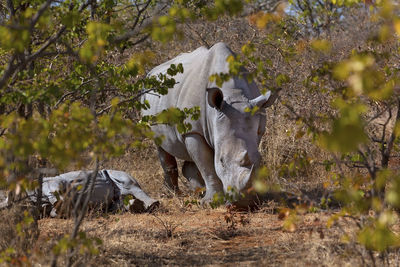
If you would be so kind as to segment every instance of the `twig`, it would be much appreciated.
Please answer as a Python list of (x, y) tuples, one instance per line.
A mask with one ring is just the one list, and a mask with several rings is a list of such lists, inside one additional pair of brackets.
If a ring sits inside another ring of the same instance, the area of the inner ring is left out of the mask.
[(18, 56), (14, 53), (9, 60), (7, 67), (4, 72), (1, 78), (0, 79), (0, 89), (4, 87), (4, 86), (7, 82), (9, 79), (17, 69), (17, 67), (14, 63), (17, 57)]
[[(151, 0), (148, 0), (145, 4), (145, 5), (142, 9), (138, 9), (138, 13), (135, 20), (132, 28), (135, 29), (138, 24), (141, 16), (143, 12), (147, 9), (151, 2)], [(136, 7), (138, 8), (137, 4)]]
[[(16, 52), (13, 53), (10, 59), (6, 69), (0, 79), (0, 89), (4, 87), (10, 78), (18, 71), (22, 70), (31, 62), (42, 56), (46, 49), (52, 44), (59, 39), (66, 29), (66, 26), (62, 26), (60, 30), (56, 34), (51, 37), (34, 53), (28, 56), (24, 56), (23, 54)], [(43, 4), (39, 10), (34, 16), (31, 23), (31, 27), (34, 27), (40, 17), (47, 8), (48, 8), (52, 1), (48, 0)], [(83, 11), (88, 5), (90, 1), (88, 1), (79, 8), (79, 12)], [(21, 58), (21, 62), (18, 64), (14, 64), (17, 58)]]
[(366, 167), (368, 171), (371, 176), (371, 178), (375, 178), (376, 172), (375, 168), (369, 164), (368, 159), (364, 152), (360, 149), (357, 150), (357, 151), (359, 155), (363, 158), (364, 162), (365, 169)]
[(34, 27), (38, 21), (39, 19), (46, 10), (50, 5), (53, 1), (54, 0), (47, 0), (46, 2), (41, 5), (39, 9), (36, 13), (32, 18), (30, 25), (30, 32), (33, 32)]
[(378, 118), (386, 112), (389, 108), (388, 105), (385, 109), (380, 112), (376, 114), (366, 122), (366, 126), (367, 125), (373, 121), (374, 120)]
[[(99, 168), (99, 162), (96, 157), (96, 166), (94, 171), (88, 175), (84, 186), (74, 206), (73, 212), (74, 218), (74, 228), (71, 235), (71, 240), (73, 240), (77, 237), (79, 229), (83, 221), (83, 219), (86, 214), (88, 207), (89, 201), (92, 195), (97, 175)], [(74, 249), (70, 249), (66, 261), (66, 266), (70, 267), (72, 264), (72, 257), (74, 254)], [(56, 265), (57, 260), (52, 259), (54, 260)]]
[[(138, 99), (143, 95), (152, 91), (156, 89), (148, 89), (146, 90), (142, 90), (136, 95), (127, 99), (122, 100), (117, 104), (119, 105), (132, 101), (134, 101)], [(101, 115), (106, 112), (112, 108), (112, 105), (110, 105), (97, 112), (97, 115)]]
[(13, 0), (7, 0), (7, 9), (9, 10), (11, 17), (14, 17), (15, 13), (14, 4), (13, 5)]
[(7, 202), (1, 203), (0, 210), (3, 210), (11, 208), (11, 207), (17, 203), (21, 202), (29, 198), (28, 194), (27, 196), (20, 198), (16, 200), (15, 199), (9, 202), (9, 203)]
[[(114, 44), (119, 44), (130, 39), (131, 38), (140, 34), (142, 30), (146, 28), (151, 26), (154, 22), (148, 18), (146, 22), (145, 23), (145, 18), (141, 21), (140, 22), (140, 17), (147, 8), (151, 2), (152, 1), (148, 0), (143, 8), (138, 11), (138, 14), (132, 27), (132, 29), (119, 36), (114, 37), (110, 40), (109, 41)], [(162, 7), (157, 10), (156, 10), (155, 14), (159, 14), (160, 13), (165, 9), (167, 5), (163, 5)], [(137, 27), (140, 26), (140, 28)]]
[(208, 49), (210, 49), (211, 45), (204, 39), (206, 38), (203, 38), (199, 32), (194, 29), (187, 23), (185, 24), (193, 34), (194, 32), (200, 40), (206, 47)]
[(183, 224), (183, 222), (178, 224), (173, 225), (175, 224), (165, 221), (164, 221), (155, 214), (153, 213), (152, 215), (160, 221), (162, 226), (163, 226), (166, 232), (166, 236), (167, 238), (171, 238), (173, 233), (177, 227), (178, 227)]
[(297, 120), (301, 119), (304, 124), (312, 131), (316, 133), (320, 133), (321, 131), (315, 127), (315, 126), (311, 124), (307, 118), (303, 117), (296, 112), (291, 106), (285, 103), (283, 103), (283, 107), (284, 106), (294, 115), (296, 120)]
[[(395, 127), (393, 127), (388, 143), (385, 150), (385, 146), (383, 144), (383, 151), (384, 149), (382, 160), (382, 167), (387, 167), (389, 162), (391, 152), (393, 148), (394, 142), (396, 138), (396, 134), (395, 131), (396, 131)], [(395, 120), (396, 122), (400, 120), (400, 98), (397, 98), (397, 112)]]

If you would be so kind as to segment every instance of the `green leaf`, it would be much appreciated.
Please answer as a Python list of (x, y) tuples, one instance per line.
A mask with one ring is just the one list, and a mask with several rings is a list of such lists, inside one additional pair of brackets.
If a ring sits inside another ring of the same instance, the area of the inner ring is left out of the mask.
[(318, 40), (313, 40), (311, 43), (311, 48), (317, 51), (325, 53), (329, 53), (331, 51), (332, 47), (331, 43), (327, 40), (321, 39), (316, 39)]
[(79, 11), (74, 10), (70, 12), (69, 12), (63, 16), (61, 20), (63, 24), (67, 26), (68, 28), (72, 28), (73, 27), (79, 23), (80, 23), (81, 17), (81, 15), (77, 12)]
[(357, 150), (360, 144), (366, 143), (368, 141), (368, 137), (364, 130), (364, 122), (361, 116), (366, 110), (365, 105), (354, 103), (347, 103), (341, 99), (336, 99), (335, 104), (339, 109), (340, 113), (340, 116), (332, 121), (332, 129), (330, 132), (326, 131), (322, 132), (319, 136), (319, 144), (331, 151), (336, 152), (343, 152), (341, 153), (351, 152)]
[(399, 247), (400, 241), (399, 235), (391, 231), (387, 225), (381, 225), (377, 225), (364, 227), (358, 234), (358, 241), (362, 244), (368, 249), (370, 250), (382, 252), (392, 247)]
[(284, 74), (279, 74), (275, 79), (275, 81), (277, 85), (277, 86), (281, 86), (291, 81), (290, 80), (290, 79), (288, 75)]

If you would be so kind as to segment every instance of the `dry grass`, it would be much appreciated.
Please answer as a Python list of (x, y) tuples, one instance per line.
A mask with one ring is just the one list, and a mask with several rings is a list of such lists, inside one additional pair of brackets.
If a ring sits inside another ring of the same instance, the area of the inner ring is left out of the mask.
[[(161, 209), (155, 214), (133, 214), (111, 215), (103, 217), (89, 217), (84, 223), (82, 229), (92, 237), (100, 237), (103, 241), (99, 255), (87, 260), (86, 265), (116, 266), (149, 265), (186, 265), (297, 266), (358, 266), (371, 264), (367, 254), (358, 245), (341, 241), (344, 231), (351, 234), (357, 228), (350, 222), (340, 222), (327, 230), (326, 223), (331, 214), (326, 212), (301, 215), (295, 232), (287, 232), (282, 227), (283, 223), (273, 211), (276, 205), (267, 204), (255, 213), (243, 214), (248, 222), (246, 225), (237, 224), (236, 229), (231, 229), (225, 220), (226, 210), (221, 208), (215, 210), (185, 205), (185, 200), (192, 200), (185, 186), (185, 179), (180, 175), (180, 186), (184, 193), (182, 197), (171, 196), (162, 186), (163, 174), (153, 143), (147, 142), (148, 148), (141, 150), (129, 149), (122, 157), (102, 162), (101, 168), (123, 170), (131, 174), (149, 195), (161, 201)], [(297, 65), (292, 66), (283, 60), (274, 48), (262, 45), (263, 36), (269, 31), (260, 31), (248, 24), (245, 18), (228, 19), (222, 18), (216, 22), (207, 24), (200, 22), (183, 27), (187, 40), (175, 40), (166, 46), (152, 43), (146, 43), (142, 45), (158, 53), (156, 65), (181, 53), (193, 50), (203, 42), (211, 45), (219, 41), (224, 41), (235, 51), (240, 51), (240, 47), (250, 40), (256, 43), (258, 53), (272, 59), (271, 73), (287, 73), (292, 80), (283, 90), (281, 100), (291, 105), (303, 115), (316, 114), (329, 108), (329, 100), (317, 92), (311, 93), (303, 87), (302, 81), (325, 60), (337, 60), (344, 57), (353, 47), (359, 47), (360, 40), (365, 39), (369, 30), (366, 23), (358, 23), (365, 28), (353, 27), (351, 33), (338, 32), (331, 36), (335, 50), (328, 56), (318, 55), (308, 50), (299, 56)], [(321, 191), (328, 175), (320, 163), (330, 156), (315, 146), (306, 135), (300, 138), (295, 137), (297, 131), (301, 129), (293, 119), (292, 114), (279, 102), (267, 111), (267, 126), (266, 133), (259, 145), (264, 164), (271, 169), (271, 180), (286, 190), (294, 192), (312, 192)], [(51, 247), (65, 234), (69, 233), (73, 227), (72, 220), (52, 219), (43, 219), (39, 221), (40, 236), (34, 247), (38, 248), (32, 257), (35, 262), (47, 264), (51, 261)], [(281, 166), (292, 162), (297, 153), (311, 159), (309, 165), (295, 173), (287, 174), (281, 172)], [(14, 221), (4, 220), (0, 226), (0, 248), (12, 244), (12, 240), (4, 237), (17, 235), (12, 228)], [(400, 256), (398, 252), (390, 252), (390, 264), (398, 264)], [(127, 59), (132, 51), (127, 50), (121, 58)]]
[(12, 254), (19, 257), (29, 256), (31, 250), (34, 246), (38, 238), (39, 232), (37, 221), (38, 214), (35, 213), (35, 209), (29, 206), (15, 205), (12, 208), (3, 210), (0, 211), (0, 252), (10, 247), (14, 248), (15, 252)]
[[(244, 214), (249, 222), (244, 226), (239, 225), (235, 230), (229, 230), (224, 219), (225, 213), (223, 209), (212, 210), (196, 208), (192, 210), (157, 213), (158, 220), (153, 214), (135, 214), (113, 215), (106, 218), (98, 218), (87, 220), (84, 224), (82, 230), (86, 231), (91, 237), (102, 236), (103, 242), (100, 254), (92, 258), (87, 264), (103, 266), (128, 266), (137, 265), (144, 266), (177, 265), (182, 266), (205, 265), (209, 266), (220, 265), (258, 266), (262, 265), (275, 266), (309, 266), (313, 265), (324, 266), (357, 266), (364, 265), (362, 258), (367, 256), (359, 253), (357, 247), (352, 244), (340, 242), (342, 228), (350, 232), (353, 226), (349, 223), (335, 226), (329, 229), (324, 228), (330, 213), (308, 214), (301, 216), (301, 220), (295, 232), (284, 231), (282, 227), (283, 222), (274, 214), (263, 212)], [(39, 227), (41, 231), (40, 240), (53, 240), (70, 230), (73, 222), (67, 220), (49, 219), (40, 220)], [(160, 220), (177, 226), (170, 238), (166, 234), (166, 230)], [(394, 261), (397, 254), (393, 254), (392, 261)]]
[[(354, 243), (348, 243), (341, 240), (344, 232), (353, 233), (357, 227), (349, 221), (337, 224), (327, 230), (326, 223), (334, 211), (299, 215), (297, 227), (294, 232), (284, 231), (283, 223), (274, 212), (277, 207), (277, 203), (265, 203), (258, 212), (242, 214), (247, 222), (244, 226), (238, 222), (233, 230), (225, 219), (226, 209), (222, 207), (217, 209), (204, 208), (193, 205), (185, 205), (185, 201), (194, 198), (189, 196), (178, 197), (169, 195), (162, 187), (162, 171), (154, 148), (149, 144), (150, 148), (140, 151), (128, 151), (123, 157), (104, 163), (104, 167), (126, 170), (133, 175), (150, 195), (160, 200), (162, 207), (154, 214), (127, 214), (107, 215), (102, 217), (90, 216), (85, 220), (81, 230), (86, 232), (89, 237), (100, 237), (104, 243), (100, 246), (100, 254), (92, 257), (81, 257), (79, 264), (90, 266), (130, 266), (134, 265), (145, 266), (175, 265), (182, 266), (232, 266), (359, 266), (371, 264), (367, 253)], [(40, 236), (35, 244), (36, 250), (31, 259), (36, 263), (47, 265), (51, 260), (51, 247), (65, 234), (69, 234), (73, 226), (73, 221), (61, 219), (41, 219), (39, 223)], [(389, 258), (394, 265), (399, 258), (399, 253), (392, 252)], [(307, 182), (317, 187), (321, 180)], [(62, 266), (65, 259), (60, 256), (58, 264)], [(304, 188), (301, 181), (295, 185)], [(185, 189), (182, 176), (181, 188)]]

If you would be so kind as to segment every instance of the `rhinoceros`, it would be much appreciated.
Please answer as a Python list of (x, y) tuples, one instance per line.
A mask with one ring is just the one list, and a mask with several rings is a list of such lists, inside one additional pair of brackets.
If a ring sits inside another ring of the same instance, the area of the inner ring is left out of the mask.
[[(93, 191), (88, 204), (93, 208), (105, 208), (110, 211), (121, 210), (136, 212), (150, 211), (159, 205), (158, 201), (151, 198), (143, 191), (137, 181), (132, 176), (125, 172), (114, 170), (101, 170), (97, 172)], [(49, 211), (51, 217), (57, 216), (57, 211), (64, 212), (62, 209), (75, 204), (79, 195), (83, 193), (84, 195), (88, 194), (88, 190), (84, 190), (83, 188), (89, 176), (94, 171), (73, 171), (53, 177), (47, 177), (43, 178), (42, 193), (42, 207)], [(28, 199), (32, 202), (37, 204), (38, 194), (38, 189), (33, 190), (27, 190)], [(9, 199), (6, 199), (0, 206), (6, 206)], [(133, 197), (132, 199), (124, 199), (124, 197), (129, 195)]]
[[(179, 191), (178, 182), (178, 174), (176, 158), (184, 160), (182, 171), (183, 175), (187, 178), (192, 189), (205, 186), (206, 192), (201, 203), (207, 203), (212, 201), (214, 194), (220, 192), (228, 192), (233, 189), (243, 193), (251, 186), (254, 170), (259, 165), (261, 157), (258, 148), (259, 142), (265, 131), (266, 123), (265, 108), (273, 104), (277, 96), (277, 91), (272, 94), (270, 90), (263, 96), (255, 83), (251, 82), (244, 76), (234, 77), (223, 83), (222, 87), (217, 87), (216, 83), (210, 81), (209, 77), (213, 74), (229, 73), (228, 57), (234, 55), (230, 48), (224, 43), (217, 43), (209, 49), (201, 47), (190, 53), (184, 53), (154, 68), (148, 73), (148, 77), (166, 73), (171, 64), (183, 64), (183, 73), (175, 76), (176, 84), (166, 95), (159, 95), (152, 92), (143, 95), (142, 101), (148, 101), (150, 107), (142, 111), (142, 115), (154, 115), (171, 107), (185, 108), (200, 107), (200, 119), (190, 122), (193, 128), (188, 132), (181, 134), (176, 127), (164, 124), (153, 125), (152, 129), (157, 136), (164, 136), (163, 142), (158, 148), (158, 153), (164, 172), (164, 184), (169, 188), (175, 191)], [(244, 110), (258, 106), (260, 110), (253, 115)]]

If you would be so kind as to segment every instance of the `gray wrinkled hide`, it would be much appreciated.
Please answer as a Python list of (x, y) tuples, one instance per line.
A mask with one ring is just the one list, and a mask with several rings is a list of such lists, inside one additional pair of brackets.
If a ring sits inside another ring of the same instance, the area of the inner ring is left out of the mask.
[[(137, 181), (131, 176), (125, 172), (114, 170), (100, 170), (97, 174), (93, 192), (89, 201), (90, 206), (94, 208), (99, 207), (106, 207), (106, 209), (111, 211), (119, 209), (124, 209), (127, 211), (137, 212), (150, 211), (154, 208), (159, 205), (158, 201), (151, 198), (143, 191)], [(50, 216), (57, 216), (56, 205), (59, 201), (64, 202), (70, 201), (72, 206), (80, 193), (88, 194), (88, 191), (82, 191), (85, 183), (92, 171), (73, 171), (53, 177), (47, 177), (43, 178), (42, 196), (42, 207), (49, 206), (53, 209)], [(27, 192), (29, 199), (36, 204), (37, 201), (37, 190)], [(129, 200), (128, 205), (124, 205), (124, 197), (130, 195), (134, 198)]]
[[(165, 183), (170, 189), (178, 190), (176, 157), (185, 160), (183, 174), (189, 181), (192, 189), (205, 185), (206, 194), (202, 202), (209, 202), (215, 193), (223, 191), (227, 192), (229, 188), (235, 188), (240, 191), (245, 191), (251, 184), (252, 173), (259, 163), (261, 157), (258, 151), (258, 145), (265, 130), (265, 115), (262, 109), (272, 104), (268, 99), (272, 95), (269, 91), (266, 96), (261, 95), (259, 90), (254, 83), (248, 83), (246, 78), (235, 77), (224, 83), (221, 88), (217, 88), (216, 84), (208, 80), (212, 74), (229, 72), (229, 66), (226, 59), (234, 53), (223, 43), (218, 43), (209, 49), (201, 47), (190, 53), (185, 53), (153, 69), (147, 76), (156, 76), (160, 73), (165, 73), (171, 64), (183, 63), (184, 73), (173, 77), (178, 82), (167, 95), (145, 94), (141, 101), (148, 100), (151, 109), (141, 111), (143, 115), (154, 115), (170, 107), (189, 108), (199, 105), (201, 114), (198, 121), (189, 121), (192, 125), (192, 130), (184, 135), (179, 133), (176, 128), (168, 125), (155, 125), (151, 128), (157, 135), (165, 137), (162, 144), (158, 149), (160, 159), (165, 175)], [(261, 112), (252, 115), (244, 110), (248, 108), (252, 108), (257, 105)]]

